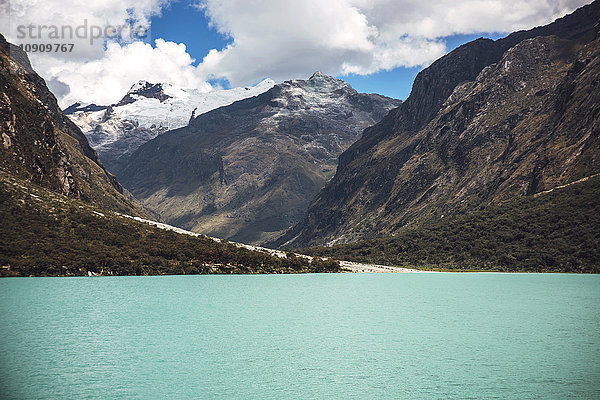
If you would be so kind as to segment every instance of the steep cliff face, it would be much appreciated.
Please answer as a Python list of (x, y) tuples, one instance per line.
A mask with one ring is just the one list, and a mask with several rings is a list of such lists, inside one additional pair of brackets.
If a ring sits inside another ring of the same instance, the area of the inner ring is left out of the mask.
[(373, 236), (391, 234), (410, 224), (436, 220), (460, 208), (501, 202), (513, 197), (531, 194), (593, 174), (600, 170), (599, 135), (600, 102), (597, 25), (600, 14), (600, 3), (596, 2), (547, 26), (513, 34), (496, 42), (480, 39), (465, 45), (450, 53), (419, 74), (415, 82), (409, 99), (378, 124), (364, 131), (363, 137), (342, 154), (336, 175), (313, 202), (304, 220), (280, 240), (277, 245), (298, 246), (342, 243)]
[(62, 112), (58, 106), (55, 98), (46, 86), (44, 80), (33, 71), (26, 54), (19, 48), (9, 43), (0, 34), (0, 169), (17, 177), (45, 187), (62, 194), (79, 199), (104, 208), (137, 213), (136, 204), (125, 192), (114, 176), (108, 173), (104, 168), (82, 133)]
[(363, 129), (379, 121), (391, 109), (399, 105), (400, 101), (377, 95), (359, 94), (345, 82), (316, 72), (310, 79), (289, 81), (277, 85), (265, 93), (198, 116), (186, 127), (166, 133), (140, 147), (116, 173), (123, 184), (148, 206), (161, 214), (169, 223), (206, 234), (251, 243), (259, 243), (276, 238), (302, 217), (310, 201), (334, 174), (338, 155), (357, 139)]

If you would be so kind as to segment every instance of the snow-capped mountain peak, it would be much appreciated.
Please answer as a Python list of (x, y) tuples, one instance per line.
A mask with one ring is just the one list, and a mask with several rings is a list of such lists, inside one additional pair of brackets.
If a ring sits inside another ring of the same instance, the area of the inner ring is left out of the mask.
[(135, 93), (141, 89), (150, 86), (154, 85), (153, 84), (145, 80), (139, 80), (139, 81), (132, 85), (128, 92), (129, 93)]
[(132, 86), (125, 96), (116, 105), (123, 105), (131, 103), (135, 101), (141, 97), (158, 99), (161, 103), (172, 97), (165, 92), (172, 87), (172, 85), (160, 83), (155, 84), (141, 80)]
[(255, 96), (267, 91), (276, 84), (272, 79), (266, 79), (254, 86), (228, 89), (218, 89), (207, 92), (196, 89), (183, 88), (166, 83), (153, 83), (143, 80), (136, 82), (118, 103), (107, 106), (101, 106), (79, 102), (68, 107), (65, 112), (82, 130), (107, 167), (111, 170), (111, 165), (123, 157), (127, 157), (141, 145), (166, 131), (186, 126), (192, 117), (246, 98)]
[(350, 92), (357, 93), (347, 82), (322, 73), (320, 71), (316, 71), (308, 80), (294, 80), (286, 82), (293, 86), (298, 87), (311, 92), (333, 92), (342, 89)]

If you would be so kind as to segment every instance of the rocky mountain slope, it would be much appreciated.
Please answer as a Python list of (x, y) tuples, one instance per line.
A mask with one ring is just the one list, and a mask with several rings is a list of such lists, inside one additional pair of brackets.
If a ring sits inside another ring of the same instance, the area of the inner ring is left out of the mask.
[(481, 206), (474, 209), (455, 213), (435, 222), (407, 228), (394, 235), (328, 247), (322, 247), (305, 250), (309, 254), (361, 262), (417, 268), (457, 271), (552, 272), (600, 273), (600, 174), (532, 196), (519, 197), (498, 205)]
[(422, 221), (434, 223), (458, 210), (500, 203), (515, 197), (529, 195), (600, 172), (600, 41), (598, 37), (600, 2), (595, 2), (547, 26), (515, 33), (497, 41), (481, 39), (465, 44), (434, 63), (416, 77), (410, 98), (378, 124), (366, 130), (361, 138), (341, 155), (337, 173), (314, 201), (303, 221), (275, 244), (297, 247), (350, 242), (359, 239), (391, 234)]
[(123, 189), (114, 176), (107, 172), (82, 133), (63, 113), (58, 106), (56, 99), (48, 89), (43, 79), (33, 71), (27, 56), (20, 48), (9, 43), (0, 34), (0, 169), (18, 178), (50, 189), (56, 192), (108, 209), (132, 213), (139, 213), (136, 203)]
[(202, 92), (196, 89), (186, 89), (164, 83), (153, 84), (145, 81), (138, 81), (118, 103), (107, 106), (101, 106), (94, 104), (76, 103), (63, 110), (84, 133), (102, 161), (110, 171), (114, 170), (117, 164), (122, 163), (142, 144), (167, 131), (186, 126), (193, 117), (222, 106), (228, 105), (238, 100), (258, 95), (270, 89), (276, 83), (269, 78), (254, 86), (224, 90), (214, 90), (210, 92)]
[(115, 172), (124, 185), (139, 199), (162, 216), (170, 224), (206, 234), (255, 244), (276, 238), (301, 218), (310, 201), (334, 174), (338, 155), (358, 138), (363, 129), (379, 121), (391, 109), (399, 105), (400, 101), (381, 96), (358, 93), (347, 83), (316, 72), (310, 79), (289, 81), (276, 85), (265, 93), (198, 116), (186, 127), (165, 133), (143, 145)]

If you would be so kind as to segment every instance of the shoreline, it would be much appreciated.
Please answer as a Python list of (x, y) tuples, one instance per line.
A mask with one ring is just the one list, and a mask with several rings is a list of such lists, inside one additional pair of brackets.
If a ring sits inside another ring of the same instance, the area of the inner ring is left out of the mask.
[(342, 269), (341, 273), (441, 273), (438, 271), (421, 270), (417, 269), (400, 267), (389, 266), (373, 264), (365, 264), (349, 261), (342, 261), (338, 260)]

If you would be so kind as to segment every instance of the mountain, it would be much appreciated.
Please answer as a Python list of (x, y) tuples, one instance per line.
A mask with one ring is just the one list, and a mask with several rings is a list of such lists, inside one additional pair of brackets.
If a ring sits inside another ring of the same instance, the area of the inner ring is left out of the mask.
[(0, 169), (18, 178), (50, 189), (56, 192), (108, 209), (137, 214), (141, 212), (137, 204), (118, 182), (114, 176), (107, 172), (79, 128), (65, 116), (58, 106), (56, 99), (48, 89), (43, 79), (35, 73), (31, 66), (27, 56), (20, 48), (9, 43), (0, 34)]
[(340, 272), (340, 264), (332, 260), (311, 259), (281, 252), (270, 252), (203, 236), (183, 233), (165, 225), (141, 219), (144, 213), (113, 176), (106, 171), (80, 130), (63, 113), (42, 78), (32, 69), (26, 54), (0, 36), (0, 222), (0, 276), (150, 275), (179, 274)]
[(151, 83), (144, 81), (137, 82), (118, 103), (107, 106), (83, 103), (76, 103), (63, 110), (84, 133), (92, 146), (98, 153), (100, 158), (110, 171), (115, 170), (117, 164), (122, 163), (142, 144), (167, 131), (185, 126), (196, 116), (216, 108), (230, 104), (238, 100), (258, 95), (268, 90), (274, 85), (274, 81), (266, 79), (255, 86), (205, 92), (195, 89), (187, 89), (164, 83)]
[(336, 175), (313, 201), (304, 219), (275, 244), (297, 247), (351, 242), (360, 239), (392, 234), (414, 225), (437, 222), (455, 212), (492, 204), (499, 204), (516, 197), (530, 195), (595, 174), (600, 171), (600, 91), (598, 85), (600, 74), (600, 42), (598, 38), (600, 2), (595, 2), (546, 26), (514, 33), (497, 41), (479, 39), (462, 46), (438, 60), (418, 75), (408, 99), (379, 123), (365, 130), (361, 138), (341, 155)]
[(555, 272), (586, 273), (600, 273), (600, 174), (535, 195), (519, 197), (499, 205), (481, 206), (471, 210), (464, 210), (432, 223), (424, 224), (405, 229), (394, 235), (328, 247), (322, 247), (306, 250), (309, 254), (372, 264), (453, 271)]
[(276, 238), (301, 218), (311, 200), (334, 174), (338, 155), (360, 136), (362, 130), (383, 118), (389, 110), (399, 105), (400, 101), (373, 94), (360, 94), (345, 82), (316, 72), (309, 80), (293, 80), (278, 84), (263, 94), (200, 115), (192, 120), (188, 126), (165, 133), (139, 147), (123, 165), (114, 171), (122, 182), (137, 197), (171, 224), (210, 235), (250, 243), (260, 243)]

